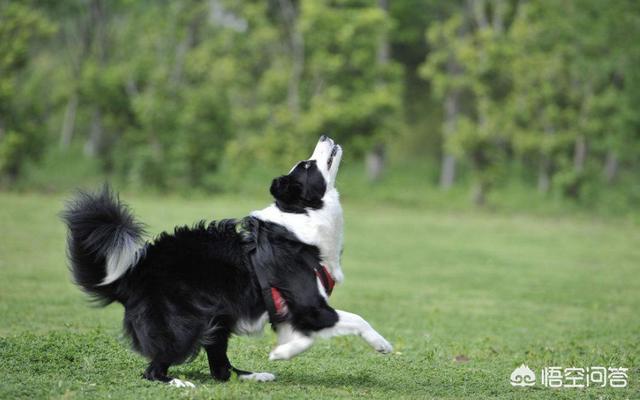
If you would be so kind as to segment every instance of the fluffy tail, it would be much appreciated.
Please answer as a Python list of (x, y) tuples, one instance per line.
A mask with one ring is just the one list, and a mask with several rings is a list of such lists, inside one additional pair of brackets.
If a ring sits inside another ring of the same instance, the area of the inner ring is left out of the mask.
[(68, 228), (67, 243), (72, 275), (77, 284), (101, 303), (105, 305), (119, 299), (117, 293), (117, 281), (131, 268), (137, 263), (142, 253), (143, 245), (143, 225), (136, 221), (127, 206), (120, 202), (106, 184), (102, 191), (95, 194), (80, 192), (68, 202), (61, 216)]

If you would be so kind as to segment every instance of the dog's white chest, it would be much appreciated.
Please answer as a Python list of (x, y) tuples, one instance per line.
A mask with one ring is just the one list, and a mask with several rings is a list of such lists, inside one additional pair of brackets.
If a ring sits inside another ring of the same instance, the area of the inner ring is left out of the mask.
[(326, 265), (337, 282), (344, 280), (340, 264), (340, 258), (343, 242), (343, 216), (338, 193), (335, 189), (325, 195), (323, 199), (323, 208), (316, 210), (309, 210), (306, 214), (286, 213), (281, 211), (276, 205), (272, 204), (264, 209), (252, 212), (251, 215), (262, 220), (280, 224), (296, 235), (300, 241), (318, 247), (322, 261)]

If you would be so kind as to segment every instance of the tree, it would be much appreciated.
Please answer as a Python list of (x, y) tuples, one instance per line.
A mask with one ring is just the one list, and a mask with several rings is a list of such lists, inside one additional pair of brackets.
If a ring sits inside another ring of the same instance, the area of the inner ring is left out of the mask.
[(548, 25), (552, 18), (540, 18), (540, 13), (549, 12), (548, 8), (531, 5), (522, 5), (509, 32), (509, 39), (514, 43), (513, 47), (514, 51), (510, 68), (510, 74), (512, 78), (512, 89), (505, 110), (509, 117), (509, 129), (512, 133), (513, 146), (516, 153), (525, 160), (531, 160), (537, 170), (537, 191), (544, 193), (550, 191), (553, 174), (562, 164), (566, 148), (571, 142), (571, 130), (576, 112), (576, 105), (571, 96), (571, 77), (566, 60), (570, 43), (560, 40), (558, 30)]
[(351, 1), (342, 1), (335, 5), (327, 1), (308, 1), (303, 3), (302, 24), (306, 39), (308, 61), (306, 70), (308, 101), (300, 129), (316, 137), (323, 133), (334, 135), (340, 141), (347, 142), (361, 154), (374, 151), (374, 156), (379, 164), (384, 141), (396, 133), (400, 124), (401, 92), (399, 82), (401, 76), (399, 66), (390, 60), (387, 34), (390, 28), (390, 20), (384, 3), (380, 5)]
[(22, 73), (26, 71), (33, 60), (31, 52), (36, 43), (53, 32), (54, 27), (43, 14), (28, 5), (9, 1), (0, 1), (0, 184), (3, 179), (10, 185), (17, 179), (25, 162), (36, 157), (43, 151), (44, 139), (41, 131), (42, 121), (30, 115), (34, 111), (42, 111), (37, 109), (42, 103), (32, 97), (34, 93), (25, 86), (29, 83)]
[(628, 46), (638, 34), (636, 20), (624, 15), (638, 15), (632, 12), (632, 3), (619, 2), (614, 5), (604, 5), (600, 1), (586, 1), (561, 3), (551, 1), (528, 4), (521, 7), (510, 32), (510, 39), (516, 44), (511, 71), (513, 87), (509, 109), (515, 149), (523, 156), (532, 156), (538, 163), (538, 189), (542, 192), (549, 191), (554, 173), (558, 175), (558, 184), (565, 195), (578, 198), (585, 183), (594, 179), (595, 164), (606, 158), (604, 169), (610, 180), (615, 176), (619, 140), (632, 143), (622, 138), (634, 136), (636, 130), (628, 91), (631, 87), (625, 77), (632, 69), (627, 69), (631, 56), (636, 52)]
[[(244, 153), (250, 152), (277, 164), (296, 157), (323, 134), (327, 134), (348, 145), (361, 156), (380, 146), (391, 135), (399, 130), (401, 102), (400, 80), (401, 76), (399, 66), (380, 50), (384, 35), (390, 29), (390, 18), (376, 3), (347, 0), (337, 2), (325, 1), (299, 1), (278, 0), (261, 10), (258, 5), (238, 7), (238, 13), (248, 22), (249, 30), (237, 41), (240, 47), (251, 49), (239, 56), (254, 82), (247, 88), (239, 88), (245, 109), (249, 105), (252, 117), (239, 116), (237, 120), (243, 131), (256, 133), (241, 136), (232, 142), (229, 151), (233, 156), (241, 147)], [(260, 13), (266, 14), (267, 18), (260, 17)]]
[[(121, 48), (119, 64), (128, 67), (114, 69), (120, 89), (118, 93), (126, 93), (132, 120), (126, 126), (125, 135), (118, 145), (129, 147), (128, 157), (118, 161), (121, 173), (133, 182), (151, 182), (159, 188), (173, 188), (188, 185), (213, 189), (215, 185), (212, 177), (221, 161), (231, 128), (231, 117), (227, 85), (232, 71), (226, 57), (216, 57), (230, 46), (227, 26), (221, 25), (224, 21), (205, 18), (215, 14), (212, 8), (219, 7), (217, 2), (194, 1), (169, 6), (141, 7), (130, 17), (138, 22), (131, 27), (141, 26), (145, 32), (122, 32), (122, 39), (136, 37), (137, 41)], [(164, 18), (165, 24), (156, 23)]]
[[(509, 47), (504, 35), (506, 18), (510, 12), (508, 4), (499, 0), (489, 1), (467, 1), (463, 15), (454, 15), (443, 23), (434, 24), (428, 34), (433, 51), (422, 67), (422, 75), (431, 81), (437, 98), (446, 101), (450, 114), (445, 120), (445, 148), (466, 159), (471, 167), (474, 179), (473, 202), (478, 205), (484, 205), (487, 193), (495, 183), (508, 141), (504, 117), (501, 110), (509, 89), (509, 75), (505, 70), (506, 60), (509, 55)], [(464, 111), (458, 112), (459, 95), (464, 97)], [(447, 168), (447, 161), (442, 165)]]

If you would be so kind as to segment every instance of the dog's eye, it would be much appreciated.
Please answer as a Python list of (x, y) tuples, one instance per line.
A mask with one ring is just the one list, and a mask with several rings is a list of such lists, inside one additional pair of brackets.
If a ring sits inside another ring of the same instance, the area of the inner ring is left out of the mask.
[(312, 164), (308, 161), (304, 163), (304, 167), (305, 169), (309, 169), (309, 168), (311, 165)]

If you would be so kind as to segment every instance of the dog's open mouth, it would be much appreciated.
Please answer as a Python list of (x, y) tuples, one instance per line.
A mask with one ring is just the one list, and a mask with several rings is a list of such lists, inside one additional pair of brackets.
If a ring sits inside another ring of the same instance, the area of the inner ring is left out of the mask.
[(333, 161), (340, 148), (340, 146), (336, 144), (334, 144), (331, 152), (329, 157), (327, 161), (327, 169), (330, 169), (333, 163)]

